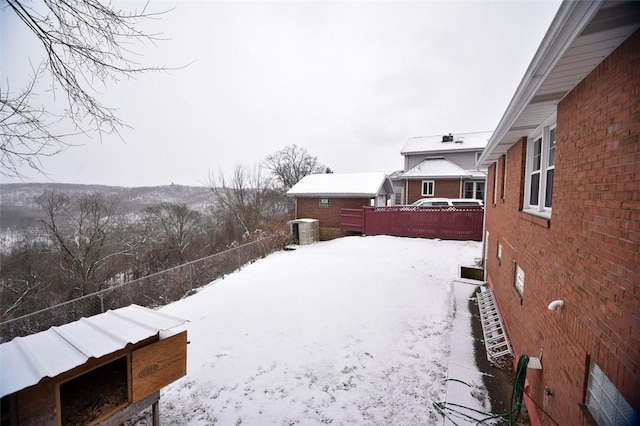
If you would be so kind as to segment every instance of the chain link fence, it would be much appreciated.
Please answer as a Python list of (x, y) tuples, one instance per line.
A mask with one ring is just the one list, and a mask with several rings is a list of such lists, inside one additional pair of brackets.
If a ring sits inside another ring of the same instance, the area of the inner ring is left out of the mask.
[(134, 304), (152, 308), (164, 305), (180, 299), (194, 292), (194, 290), (238, 269), (244, 265), (282, 249), (286, 243), (281, 235), (274, 235), (229, 249), (225, 251), (160, 272), (131, 281), (23, 316), (0, 323), (0, 342), (5, 342), (19, 336), (23, 336), (39, 332), (54, 326), (65, 324), (86, 317)]

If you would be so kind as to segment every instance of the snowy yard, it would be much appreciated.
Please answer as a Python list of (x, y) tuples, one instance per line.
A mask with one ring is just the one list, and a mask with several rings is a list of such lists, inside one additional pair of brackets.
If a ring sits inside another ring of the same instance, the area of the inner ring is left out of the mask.
[(443, 424), (442, 418), (432, 406), (432, 402), (446, 400), (448, 384), (444, 382), (453, 362), (458, 365), (456, 374), (473, 383), (473, 389), (463, 390), (463, 402), (476, 404), (474, 408), (489, 409), (486, 393), (473, 362), (469, 318), (466, 302), (473, 292), (474, 286), (454, 283), (460, 265), (472, 265), (481, 255), (481, 243), (376, 236), (372, 237), (349, 237), (300, 247), (295, 251), (278, 252), (216, 282), (190, 297), (162, 308), (162, 312), (188, 319), (188, 375), (163, 390), (160, 407), (162, 425), (266, 425), (316, 424), (417, 425)]

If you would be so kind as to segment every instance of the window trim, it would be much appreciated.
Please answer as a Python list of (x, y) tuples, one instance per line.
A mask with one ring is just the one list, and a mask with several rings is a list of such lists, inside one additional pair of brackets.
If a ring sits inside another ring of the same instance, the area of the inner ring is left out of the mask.
[(492, 201), (493, 205), (496, 205), (498, 197), (498, 169), (499, 161), (495, 161), (493, 167), (494, 167), (493, 180), (494, 185), (493, 186), (493, 192), (492, 197), (493, 197)]
[(507, 154), (505, 154), (500, 158), (502, 158), (501, 177), (501, 181), (502, 185), (500, 197), (503, 202), (506, 198), (506, 196), (507, 182), (506, 176), (507, 168), (506, 170), (507, 164)]
[[(405, 204), (404, 193), (404, 187), (394, 187), (394, 204), (397, 205), (401, 205)], [(398, 194), (399, 196), (399, 201), (398, 198)]]
[[(422, 180), (421, 185), (421, 195), (426, 197), (430, 196), (434, 196), (435, 192), (435, 181), (433, 180)], [(431, 188), (431, 193), (425, 193), (424, 188), (425, 190), (425, 184), (430, 184)]]
[[(467, 199), (472, 199), (484, 201), (486, 196), (486, 181), (474, 180), (465, 180), (463, 186), (463, 197), (461, 197), (467, 200), (466, 194), (467, 184), (472, 184), (472, 191), (473, 197)], [(483, 192), (482, 190), (483, 196), (482, 198), (476, 198), (478, 187), (480, 184), (484, 185)]]
[[(549, 166), (549, 139), (551, 131), (557, 128), (556, 112), (548, 118), (533, 132), (527, 137), (526, 152), (525, 185), (523, 204), (523, 212), (529, 213), (550, 219), (552, 212), (552, 207), (545, 207), (546, 194), (547, 172), (555, 169), (555, 160), (553, 165)], [(531, 190), (532, 176), (539, 173), (537, 205), (530, 204), (531, 196)], [(534, 146), (539, 139), (540, 141), (540, 165), (538, 169), (533, 170), (534, 154)]]

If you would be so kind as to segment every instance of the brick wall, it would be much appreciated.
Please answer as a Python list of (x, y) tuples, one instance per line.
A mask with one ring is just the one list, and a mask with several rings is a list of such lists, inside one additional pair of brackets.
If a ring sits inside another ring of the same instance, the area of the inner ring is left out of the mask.
[[(559, 103), (557, 115), (557, 146), (553, 212), (550, 220), (521, 212), (524, 184), (526, 140), (517, 141), (506, 155), (507, 184), (505, 198), (487, 206), (487, 229), (490, 233), (487, 265), (489, 281), (494, 290), (516, 353), (538, 356), (543, 347), (543, 371), (528, 370), (529, 392), (539, 407), (531, 418), (539, 417), (541, 424), (582, 424), (584, 420), (578, 404), (583, 402), (587, 381), (587, 367), (590, 359), (596, 362), (636, 411), (640, 409), (640, 34), (636, 32)], [(525, 290), (522, 299), (514, 286), (515, 262), (525, 271)], [(564, 299), (565, 307), (558, 311), (549, 311), (546, 306), (555, 299)], [(493, 191), (495, 164), (489, 170), (487, 189)], [(497, 243), (502, 243), (502, 260), (497, 259)], [(552, 388), (553, 396), (545, 396), (544, 387)]]
[[(434, 193), (434, 197), (443, 198), (461, 198), (461, 184), (460, 179), (456, 179), (452, 180), (435, 180)], [(410, 204), (419, 199), (425, 198), (422, 194), (422, 180), (409, 180), (408, 185), (408, 191), (407, 204)], [(429, 178), (424, 180), (430, 180)]]
[(340, 237), (345, 235), (340, 228), (340, 213), (342, 208), (360, 209), (364, 206), (370, 206), (370, 198), (329, 198), (329, 208), (319, 208), (320, 198), (312, 198), (300, 197), (296, 199), (297, 207), (296, 218), (307, 218), (318, 219), (319, 223), (319, 233), (320, 240), (328, 240)]

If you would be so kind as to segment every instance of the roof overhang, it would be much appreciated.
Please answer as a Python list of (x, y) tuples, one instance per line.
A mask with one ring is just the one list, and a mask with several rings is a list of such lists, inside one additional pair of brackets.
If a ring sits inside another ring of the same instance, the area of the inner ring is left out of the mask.
[(135, 343), (157, 335), (161, 332), (184, 324), (186, 320), (178, 318), (147, 308), (136, 305), (130, 306), (114, 310), (66, 324), (54, 327), (42, 332), (23, 337), (17, 337), (10, 341), (0, 345), (0, 358), (2, 365), (0, 372), (0, 397), (8, 395), (34, 385), (47, 377), (53, 378), (86, 363), (91, 358), (99, 358), (125, 348), (129, 343)]
[(558, 103), (625, 40), (640, 27), (640, 1), (577, 1), (565, 0), (561, 5), (556, 15), (503, 116), (478, 162), (479, 166), (487, 167), (498, 160), (515, 143), (535, 130), (548, 118), (555, 113)]

